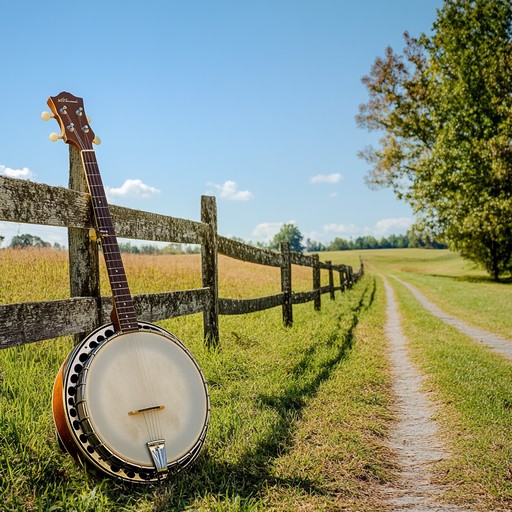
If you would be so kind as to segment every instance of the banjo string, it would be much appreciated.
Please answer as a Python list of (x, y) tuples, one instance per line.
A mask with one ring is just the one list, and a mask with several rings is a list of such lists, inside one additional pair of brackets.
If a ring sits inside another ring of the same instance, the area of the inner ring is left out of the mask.
[[(136, 386), (139, 403), (144, 404), (148, 399), (151, 406), (156, 405), (156, 396), (154, 388), (152, 384), (151, 374), (143, 343), (141, 334), (135, 334), (136, 338), (134, 343), (135, 349), (129, 357), (130, 362), (134, 376), (137, 375), (140, 385)], [(142, 411), (147, 431), (150, 440), (156, 440), (162, 437), (161, 425), (158, 411)], [(75, 135), (82, 150), (82, 156), (86, 147), (80, 136), (81, 130), (74, 129)], [(71, 122), (69, 114), (65, 113)]]

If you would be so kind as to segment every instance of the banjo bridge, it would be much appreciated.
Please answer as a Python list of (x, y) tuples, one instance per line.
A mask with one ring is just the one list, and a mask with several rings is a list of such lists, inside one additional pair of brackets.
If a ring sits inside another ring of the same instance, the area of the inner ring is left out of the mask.
[(160, 405), (156, 406), (148, 407), (136, 410), (129, 411), (128, 414), (130, 416), (138, 414), (152, 411), (156, 411), (165, 409), (165, 405)]
[(157, 440), (153, 441), (150, 441), (146, 443), (152, 458), (157, 474), (165, 473), (168, 472), (166, 451), (165, 446), (165, 440)]

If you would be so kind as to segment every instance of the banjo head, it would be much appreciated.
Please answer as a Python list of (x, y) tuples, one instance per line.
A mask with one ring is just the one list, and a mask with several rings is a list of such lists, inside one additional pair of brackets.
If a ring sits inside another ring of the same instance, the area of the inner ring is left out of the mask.
[[(196, 458), (204, 442), (209, 421), (210, 404), (206, 382), (200, 368), (187, 348), (174, 336), (158, 326), (139, 321), (140, 330), (115, 333), (111, 324), (99, 328), (73, 350), (63, 368), (61, 395), (69, 432), (62, 433), (56, 418), (57, 429), (62, 442), (70, 434), (78, 449), (80, 459), (85, 459), (102, 472), (130, 482), (149, 482), (162, 479), (183, 468)], [(59, 408), (54, 402), (54, 417)]]

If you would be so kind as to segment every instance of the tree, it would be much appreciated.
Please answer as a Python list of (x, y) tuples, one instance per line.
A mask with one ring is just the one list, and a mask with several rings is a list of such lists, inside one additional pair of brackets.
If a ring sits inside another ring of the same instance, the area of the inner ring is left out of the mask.
[(306, 243), (305, 250), (308, 252), (321, 252), (326, 250), (326, 248), (324, 244), (323, 243), (312, 240), (309, 238), (306, 239)]
[(398, 197), (409, 202), (419, 221), (436, 238), (446, 242), (464, 257), (481, 265), (496, 279), (512, 267), (512, 73), (512, 3), (508, 0), (445, 0), (433, 26), (432, 35), (414, 38), (405, 33), (405, 47), (401, 55), (388, 48), (384, 58), (377, 58), (368, 76), (362, 78), (369, 94), (369, 102), (361, 106), (357, 121), (361, 127), (382, 132), (379, 148), (367, 147), (359, 154), (372, 166), (366, 178), (371, 187), (391, 187)]
[(331, 242), (328, 247), (328, 250), (333, 251), (340, 251), (349, 250), (353, 249), (353, 244), (349, 241), (340, 237), (336, 237)]
[(17, 235), (12, 238), (10, 246), (12, 248), (47, 248), (52, 247), (50, 243), (46, 242), (39, 237), (34, 235), (26, 234), (20, 234), (22, 235)]
[(284, 224), (280, 231), (275, 235), (270, 245), (271, 248), (278, 249), (281, 242), (288, 242), (290, 245), (290, 249), (293, 251), (302, 253), (304, 251), (304, 247), (302, 244), (303, 236), (300, 231), (298, 227), (292, 223)]

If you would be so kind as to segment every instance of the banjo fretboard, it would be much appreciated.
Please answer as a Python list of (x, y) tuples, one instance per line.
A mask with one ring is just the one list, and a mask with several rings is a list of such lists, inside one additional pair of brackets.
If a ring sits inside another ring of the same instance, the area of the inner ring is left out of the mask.
[(82, 159), (91, 195), (93, 210), (96, 222), (96, 227), (103, 251), (113, 299), (114, 307), (120, 331), (125, 332), (134, 331), (138, 329), (137, 319), (124, 268), (106, 196), (94, 150), (90, 149), (81, 150)]

